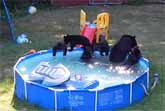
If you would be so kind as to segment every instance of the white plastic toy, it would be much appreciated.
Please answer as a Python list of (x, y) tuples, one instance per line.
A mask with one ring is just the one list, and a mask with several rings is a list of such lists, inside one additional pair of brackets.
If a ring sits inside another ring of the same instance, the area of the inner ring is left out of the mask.
[(32, 6), (31, 5), (28, 9), (28, 13), (31, 14), (32, 14), (36, 13), (37, 9), (36, 7)]
[(19, 44), (28, 43), (29, 41), (26, 34), (22, 34), (18, 36), (16, 42)]

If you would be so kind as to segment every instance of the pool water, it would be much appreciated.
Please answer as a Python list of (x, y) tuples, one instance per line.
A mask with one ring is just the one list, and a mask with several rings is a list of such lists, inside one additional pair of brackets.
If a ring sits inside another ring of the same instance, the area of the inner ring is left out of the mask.
[(18, 71), (24, 76), (31, 74), (32, 72), (39, 63), (43, 62), (47, 62), (50, 66), (54, 66), (58, 64), (62, 64), (67, 68), (68, 68), (71, 74), (71, 79), (75, 77), (81, 77), (81, 79), (92, 80), (97, 80), (99, 81), (99, 85), (95, 88), (100, 89), (101, 89), (112, 86), (117, 85), (129, 83), (133, 81), (146, 71), (147, 67), (148, 67), (145, 63), (141, 61), (137, 64), (126, 70), (124, 66), (118, 66), (110, 63), (109, 61), (109, 57), (107, 56), (100, 56), (99, 52), (94, 52), (92, 59), (88, 61), (82, 61), (80, 58), (82, 54), (82, 50), (75, 50), (67, 53), (67, 56), (63, 56), (63, 52), (58, 52), (56, 56), (54, 57), (53, 57), (51, 52), (49, 53), (41, 54), (24, 60), (20, 63), (17, 66)]

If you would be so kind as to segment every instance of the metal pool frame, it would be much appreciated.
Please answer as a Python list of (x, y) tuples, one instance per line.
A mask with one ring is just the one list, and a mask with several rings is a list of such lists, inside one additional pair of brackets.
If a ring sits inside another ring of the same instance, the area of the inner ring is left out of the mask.
[(133, 103), (139, 102), (140, 101), (144, 98), (145, 94), (144, 87), (149, 88), (149, 65), (148, 60), (144, 59), (146, 58), (141, 58), (140, 61), (144, 62), (147, 66), (147, 68), (144, 73), (141, 74), (138, 78), (133, 81), (132, 82), (118, 85), (104, 88), (105, 89), (80, 89), (75, 90), (61, 89), (55, 89), (50, 87), (46, 87), (40, 84), (30, 81), (25, 80), (24, 78), (17, 68), (17, 65), (21, 63), (21, 62), (25, 60), (41, 54), (52, 53), (52, 51), (50, 50), (43, 50), (45, 51), (40, 51), (34, 54), (25, 56), (20, 58), (17, 62), (14, 67), (14, 71), (15, 91), (16, 97), (21, 100), (25, 99), (29, 102), (28, 103), (37, 105), (43, 108), (56, 111), (62, 110), (77, 111), (100, 111), (115, 110), (121, 108), (126, 107)]

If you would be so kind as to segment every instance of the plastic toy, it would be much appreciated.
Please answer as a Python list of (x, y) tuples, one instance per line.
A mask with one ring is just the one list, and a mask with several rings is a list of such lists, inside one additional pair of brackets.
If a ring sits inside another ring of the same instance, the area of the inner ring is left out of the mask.
[(82, 9), (80, 12), (80, 35), (82, 35), (86, 37), (90, 40), (90, 43), (92, 43), (95, 37), (96, 34), (96, 41), (97, 45), (99, 43), (99, 39), (101, 34), (104, 33), (105, 37), (105, 40), (108, 40), (109, 30), (110, 17), (109, 13), (105, 12), (102, 13), (98, 15), (97, 14), (97, 18), (98, 19), (94, 20), (93, 24), (90, 24), (90, 23), (86, 21), (86, 14)]
[(32, 54), (36, 53), (36, 50), (35, 49), (31, 49), (28, 53), (28, 54)]
[(80, 12), (80, 35), (82, 35), (84, 28), (86, 25), (86, 14), (82, 9)]
[(19, 44), (28, 43), (29, 41), (26, 34), (22, 34), (18, 36), (16, 40), (17, 44)]
[(97, 29), (96, 36), (96, 43), (99, 43), (99, 37), (103, 32), (105, 36), (106, 41), (108, 39), (108, 35), (109, 31), (108, 33), (109, 28), (109, 24), (110, 20), (109, 15), (110, 17), (109, 13), (105, 12), (102, 13), (97, 16), (96, 25)]
[(37, 13), (35, 12), (37, 11), (36, 7), (32, 6), (31, 5), (28, 9), (28, 13), (31, 14)]
[(83, 30), (82, 35), (88, 38), (91, 44), (92, 44), (93, 40), (95, 36), (96, 29), (96, 25), (94, 24), (88, 24), (90, 25), (85, 25), (84, 29)]

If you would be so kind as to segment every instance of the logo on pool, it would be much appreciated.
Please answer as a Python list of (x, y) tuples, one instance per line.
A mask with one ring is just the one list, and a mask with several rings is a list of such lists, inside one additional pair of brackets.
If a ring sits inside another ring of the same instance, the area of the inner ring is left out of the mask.
[(61, 64), (54, 66), (48, 66), (50, 65), (46, 62), (42, 62), (38, 65), (37, 66), (32, 72), (34, 74), (39, 74), (45, 76), (46, 76), (52, 79), (56, 79), (60, 76), (62, 75), (60, 74), (66, 74), (66, 71), (62, 64)]

